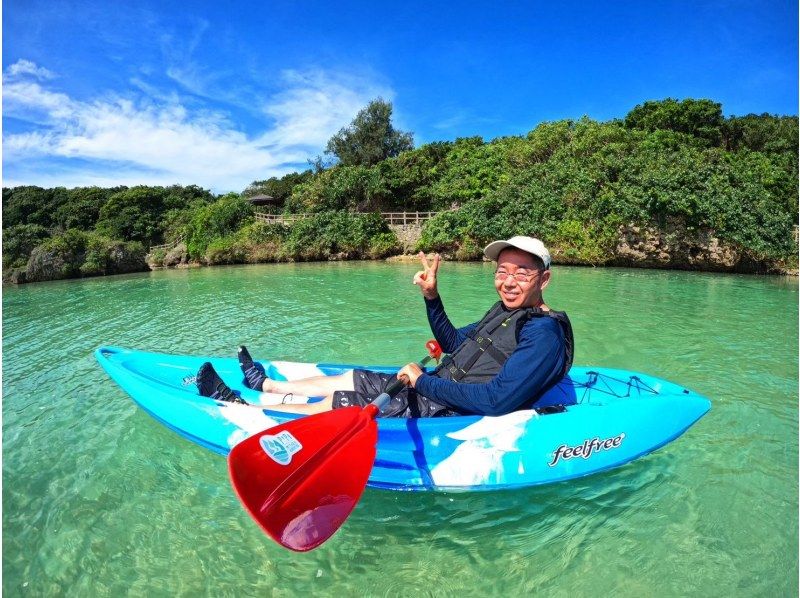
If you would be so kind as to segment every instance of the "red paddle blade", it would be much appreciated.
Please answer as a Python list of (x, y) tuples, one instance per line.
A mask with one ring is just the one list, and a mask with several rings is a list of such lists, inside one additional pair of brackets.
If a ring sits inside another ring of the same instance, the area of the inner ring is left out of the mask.
[(284, 547), (297, 551), (308, 551), (320, 545), (336, 532), (352, 511), (364, 490), (376, 455), (377, 425), (373, 419), (378, 409), (354, 407), (343, 408), (294, 420), (269, 429), (247, 439), (234, 447), (228, 457), (229, 473), (234, 490), (248, 512), (268, 535)]

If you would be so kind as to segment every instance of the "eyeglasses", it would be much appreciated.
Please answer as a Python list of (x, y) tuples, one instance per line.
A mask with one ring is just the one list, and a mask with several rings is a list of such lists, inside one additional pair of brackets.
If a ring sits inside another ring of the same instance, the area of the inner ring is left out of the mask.
[(514, 278), (516, 282), (529, 282), (533, 280), (540, 272), (540, 270), (533, 271), (532, 273), (525, 271), (518, 271), (512, 274), (504, 270), (497, 270), (495, 273), (495, 279), (504, 280), (510, 276)]

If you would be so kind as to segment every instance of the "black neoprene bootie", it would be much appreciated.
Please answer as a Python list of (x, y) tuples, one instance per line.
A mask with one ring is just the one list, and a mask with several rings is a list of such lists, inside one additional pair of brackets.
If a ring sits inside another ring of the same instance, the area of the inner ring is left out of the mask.
[(244, 383), (248, 388), (262, 392), (263, 384), (267, 377), (264, 368), (261, 364), (255, 363), (245, 346), (240, 346), (238, 350), (238, 358), (241, 369), (245, 377)]
[(196, 377), (196, 383), (200, 394), (213, 399), (226, 402), (246, 404), (247, 403), (233, 392), (222, 380), (214, 369), (211, 363), (205, 361), (200, 368)]

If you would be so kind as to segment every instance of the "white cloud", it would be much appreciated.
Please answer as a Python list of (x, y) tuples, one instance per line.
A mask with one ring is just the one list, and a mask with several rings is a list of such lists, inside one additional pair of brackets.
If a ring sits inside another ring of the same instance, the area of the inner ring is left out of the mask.
[(27, 123), (28, 132), (5, 133), (3, 137), (5, 185), (34, 184), (45, 186), (74, 186), (94, 184), (196, 184), (218, 191), (241, 190), (254, 180), (283, 174), (321, 152), (328, 138), (352, 119), (356, 112), (377, 95), (390, 99), (392, 90), (363, 81), (320, 71), (283, 73), (283, 90), (263, 104), (264, 128), (256, 134), (249, 134), (236, 127), (225, 112), (204, 108), (190, 108), (174, 93), (159, 92), (140, 81), (136, 81), (137, 96), (123, 97), (110, 95), (91, 101), (81, 101), (39, 83), (17, 78), (17, 74), (47, 71), (25, 60), (26, 64), (4, 78), (3, 98), (5, 115)]
[(5, 77), (16, 78), (22, 75), (30, 75), (42, 80), (46, 80), (54, 78), (56, 76), (50, 71), (43, 67), (38, 67), (34, 62), (22, 59), (6, 68), (4, 74)]
[(341, 73), (332, 73), (319, 70), (303, 72), (288, 70), (282, 74), (286, 89), (264, 104), (264, 112), (275, 120), (274, 127), (260, 138), (263, 143), (283, 147), (289, 145), (323, 147), (331, 136), (351, 121), (358, 111), (371, 100), (379, 96), (390, 101), (394, 96), (390, 88), (372, 83), (367, 79), (357, 79)]
[(46, 90), (37, 82), (4, 80), (3, 91), (3, 107), (4, 115), (17, 117), (22, 120), (43, 124), (54, 123), (69, 117), (75, 110), (75, 104), (67, 95)]

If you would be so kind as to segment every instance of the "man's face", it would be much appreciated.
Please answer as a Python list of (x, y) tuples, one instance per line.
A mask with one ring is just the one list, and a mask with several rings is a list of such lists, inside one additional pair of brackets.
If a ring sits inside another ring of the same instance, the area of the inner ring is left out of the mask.
[(499, 253), (495, 278), (495, 287), (502, 302), (507, 308), (512, 309), (537, 306), (541, 303), (542, 291), (548, 285), (550, 277), (550, 271), (537, 269), (533, 256), (527, 252), (514, 248), (508, 248)]

